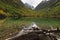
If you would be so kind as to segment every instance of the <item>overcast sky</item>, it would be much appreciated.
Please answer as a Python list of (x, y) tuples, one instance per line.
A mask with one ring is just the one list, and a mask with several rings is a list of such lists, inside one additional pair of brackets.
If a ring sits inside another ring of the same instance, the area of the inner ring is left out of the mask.
[(24, 3), (28, 3), (29, 5), (33, 5), (35, 9), (35, 7), (43, 0), (20, 0)]

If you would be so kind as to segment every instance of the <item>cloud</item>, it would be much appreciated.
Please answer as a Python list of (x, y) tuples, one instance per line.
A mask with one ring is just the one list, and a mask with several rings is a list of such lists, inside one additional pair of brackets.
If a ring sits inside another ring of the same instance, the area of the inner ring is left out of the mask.
[(43, 0), (20, 0), (24, 3), (28, 3), (30, 5), (34, 6), (34, 8)]

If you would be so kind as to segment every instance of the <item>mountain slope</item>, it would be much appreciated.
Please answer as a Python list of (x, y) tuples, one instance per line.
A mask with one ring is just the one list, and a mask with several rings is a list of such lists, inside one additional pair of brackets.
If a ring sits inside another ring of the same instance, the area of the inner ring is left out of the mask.
[[(31, 14), (31, 13), (35, 13), (33, 10), (29, 9), (26, 7), (24, 5), (20, 0), (8, 0), (10, 1), (6, 0), (0, 0), (0, 10), (1, 10), (7, 15), (5, 16), (11, 17), (13, 17), (18, 16), (16, 17), (27, 16)], [(0, 13), (0, 14), (4, 14), (2, 13)], [(9, 13), (9, 16), (8, 15)]]
[(37, 10), (42, 9), (46, 7), (50, 7), (53, 6), (60, 1), (60, 0), (51, 0), (47, 1), (43, 1), (34, 9)]
[[(28, 17), (39, 17), (44, 18), (49, 17), (47, 18), (52, 17), (57, 18), (55, 17), (60, 18), (60, 0), (52, 0), (45, 2), (40, 3), (36, 8), (35, 10), (32, 10), (28, 8), (19, 0), (8, 0), (10, 1), (6, 0), (0, 0), (0, 15), (2, 15), (2, 18), (9, 17), (13, 18), (17, 19), (15, 18)], [(0, 16), (0, 18), (1, 18), (1, 17)]]
[(60, 0), (49, 0), (51, 1), (43, 2), (37, 6), (35, 10), (38, 10), (39, 13), (42, 14), (40, 13), (44, 14), (45, 17), (49, 17), (60, 18)]

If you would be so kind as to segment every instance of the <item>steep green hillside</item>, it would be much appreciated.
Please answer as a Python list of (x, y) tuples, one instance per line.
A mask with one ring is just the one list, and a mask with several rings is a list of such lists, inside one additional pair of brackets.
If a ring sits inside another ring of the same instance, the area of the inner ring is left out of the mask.
[[(53, 3), (52, 0), (51, 0), (49, 4), (46, 4), (46, 7), (43, 8), (38, 10), (40, 14), (41, 13), (45, 14), (45, 17), (49, 17), (60, 18), (60, 0), (57, 0), (57, 1)], [(52, 3), (51, 4), (51, 2), (52, 2)], [(39, 6), (38, 5), (38, 7), (39, 7)]]
[[(38, 9), (32, 10), (27, 8), (20, 0), (0, 0), (0, 15), (4, 16), (2, 18), (5, 18), (5, 17), (20, 18), (20, 17), (41, 17), (42, 18), (43, 17), (44, 18), (44, 17), (54, 17), (54, 18), (60, 18), (60, 0), (51, 0), (46, 2), (47, 3), (46, 5), (42, 5), (42, 4), (40, 6), (39, 5), (37, 7), (39, 9), (38, 11), (34, 11)], [(40, 9), (42, 7), (42, 9)], [(42, 6), (43, 6), (43, 7)], [(40, 7), (40, 8), (39, 7)], [(1, 18), (1, 17), (0, 18)]]
[[(32, 10), (27, 8), (28, 7), (25, 7), (23, 3), (21, 1), (17, 0), (8, 0), (10, 1), (6, 0), (0, 0), (0, 11), (1, 9), (0, 14), (3, 14), (9, 17), (16, 17), (29, 16), (33, 16), (34, 13), (35, 15), (35, 11)], [(1, 11), (2, 11), (2, 12), (1, 13)], [(32, 15), (32, 13), (33, 13), (33, 14)]]

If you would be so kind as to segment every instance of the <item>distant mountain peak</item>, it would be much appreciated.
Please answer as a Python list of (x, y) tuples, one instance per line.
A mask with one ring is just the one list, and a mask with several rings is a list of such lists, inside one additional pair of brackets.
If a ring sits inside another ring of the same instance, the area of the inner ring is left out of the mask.
[(43, 1), (41, 0), (21, 0), (23, 4), (24, 3), (26, 6), (26, 2), (28, 4), (31, 9), (35, 9), (37, 6), (39, 4)]
[(27, 3), (25, 3), (25, 6), (32, 9), (35, 7)]

